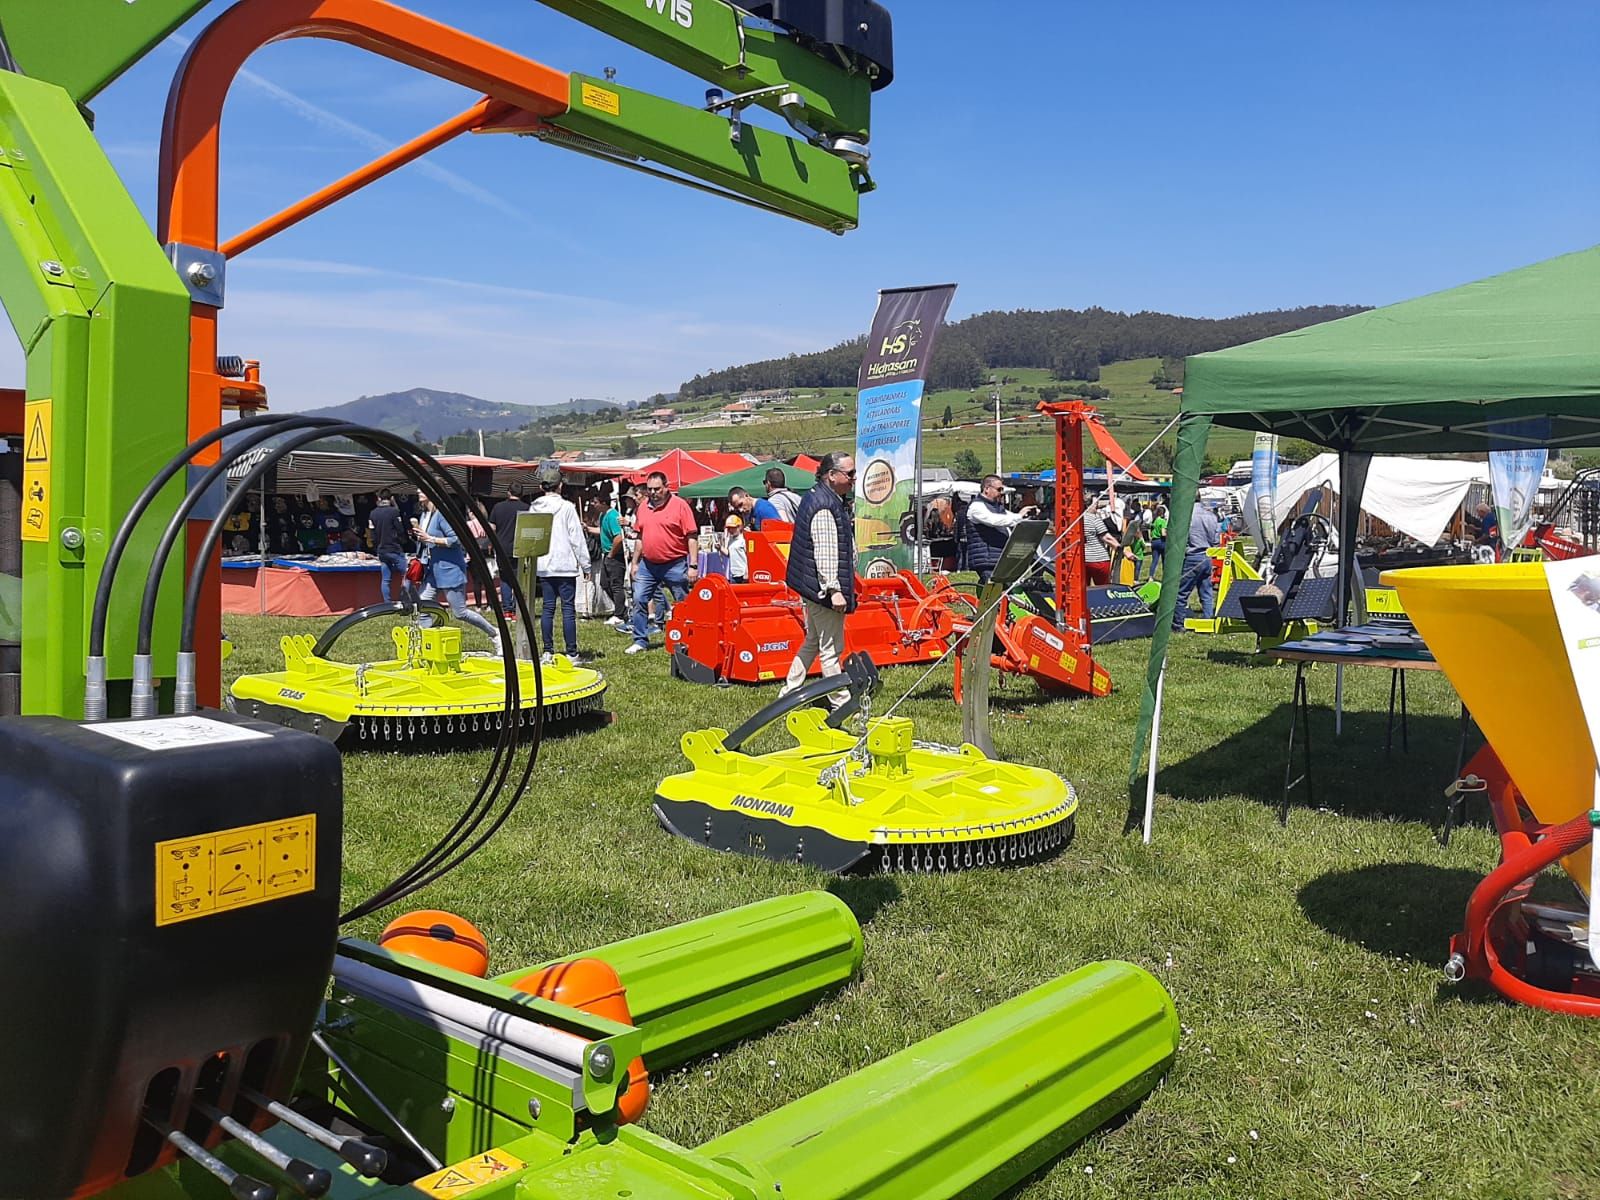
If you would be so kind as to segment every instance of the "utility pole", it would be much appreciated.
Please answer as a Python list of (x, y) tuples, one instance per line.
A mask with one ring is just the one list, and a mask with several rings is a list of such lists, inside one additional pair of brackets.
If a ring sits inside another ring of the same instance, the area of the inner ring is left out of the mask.
[(990, 375), (991, 395), (995, 411), (995, 474), (1000, 475), (1002, 470), (1001, 447), (1001, 399), (997, 376)]

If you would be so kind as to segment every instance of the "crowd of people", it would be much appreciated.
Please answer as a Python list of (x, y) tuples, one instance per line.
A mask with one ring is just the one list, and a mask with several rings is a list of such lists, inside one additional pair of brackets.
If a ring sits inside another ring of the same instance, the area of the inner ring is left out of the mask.
[[(844, 616), (853, 607), (853, 458), (828, 454), (804, 496), (792, 488), (782, 467), (768, 469), (759, 494), (736, 486), (723, 499), (690, 501), (676, 494), (660, 471), (633, 485), (611, 480), (579, 487), (565, 482), (558, 463), (542, 464), (529, 487), (513, 481), (500, 496), (479, 497), (487, 522), (472, 515), (465, 530), (454, 529), (426, 494), (379, 492), (347, 497), (272, 496), (260, 529), (260, 510), (242, 500), (227, 524), (232, 553), (294, 556), (360, 552), (378, 559), (380, 598), (436, 601), (500, 647), (495, 625), (471, 605), (497, 605), (514, 620), (513, 593), (501, 565), (515, 569), (515, 519), (528, 510), (551, 516), (550, 545), (535, 566), (542, 647), (553, 653), (558, 615), (562, 651), (581, 663), (577, 632), (579, 586), (592, 588), (587, 607), (630, 641), (624, 653), (642, 653), (698, 576), (703, 549), (720, 553), (719, 566), (735, 584), (749, 581), (747, 534), (775, 521), (793, 526), (787, 583), (803, 600), (807, 636), (786, 687), (799, 687), (811, 658), (821, 657), (825, 673), (836, 673), (842, 653)], [(1168, 513), (1163, 501), (1134, 494), (1113, 498), (1102, 493), (1091, 498), (1082, 517), (1085, 571), (1091, 586), (1123, 578), (1122, 563), (1131, 561), (1133, 581), (1156, 578), (1165, 548)], [(959, 561), (947, 565), (976, 572), (981, 586), (987, 582), (1015, 525), (1026, 519), (1049, 519), (1049, 491), (1014, 494), (999, 476), (988, 475), (962, 514)], [(1217, 515), (1201, 507), (1193, 520), (1179, 581), (1181, 614), (1195, 591), (1207, 616), (1213, 607), (1210, 549), (1223, 535)], [(1052, 604), (1056, 532), (1049, 527), (1022, 592), (1037, 606)], [(492, 565), (489, 579), (473, 569), (464, 544), (474, 540)], [(704, 530), (720, 530), (708, 544)]]
[[(536, 565), (537, 593), (528, 599), (539, 606), (542, 646), (553, 647), (557, 614), (564, 653), (581, 662), (577, 636), (578, 588), (589, 583), (605, 598), (591, 605), (611, 611), (605, 622), (632, 639), (626, 653), (640, 653), (660, 630), (671, 605), (697, 580), (703, 528), (722, 528), (715, 542), (735, 583), (749, 578), (744, 531), (758, 529), (764, 520), (793, 520), (801, 502), (779, 467), (768, 470), (762, 496), (739, 487), (724, 500), (688, 501), (674, 494), (659, 471), (636, 485), (607, 480), (588, 485), (566, 483), (556, 462), (540, 466), (530, 488), (514, 480), (500, 496), (479, 497), (487, 522), (472, 516), (465, 531), (452, 528), (426, 494), (384, 491), (343, 496), (271, 496), (264, 520), (258, 497), (239, 496), (226, 524), (230, 555), (305, 558), (337, 554), (364, 554), (378, 561), (380, 599), (436, 601), (499, 645), (492, 622), (471, 607), (498, 603), (506, 616), (515, 619), (512, 588), (499, 563), (515, 566), (515, 517), (528, 510), (552, 516), (551, 545)], [(473, 570), (462, 539), (474, 540), (492, 565), (488, 580)]]

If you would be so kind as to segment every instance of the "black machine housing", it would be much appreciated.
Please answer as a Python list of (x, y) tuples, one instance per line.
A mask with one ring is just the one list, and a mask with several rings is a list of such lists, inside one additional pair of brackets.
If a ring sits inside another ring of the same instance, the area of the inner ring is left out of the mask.
[[(147, 1115), (208, 1145), (221, 1135), (193, 1106), (198, 1098), (260, 1127), (266, 1116), (240, 1101), (241, 1085), (282, 1098), (293, 1084), (327, 983), (337, 937), (342, 828), (342, 784), (339, 752), (321, 738), (221, 712), (209, 712), (178, 727), (172, 718), (87, 724), (50, 717), (0, 720), (0, 878), (6, 918), (0, 925), (0, 1081), (0, 1196), (38, 1200), (91, 1195), (170, 1160), (173, 1154)], [(143, 740), (136, 745), (112, 735), (113, 730)]]
[(893, 48), (892, 21), (887, 9), (872, 0), (768, 0), (744, 6), (752, 15), (771, 21), (793, 32), (802, 42), (837, 56), (853, 69), (865, 71), (871, 77), (873, 91), (887, 87), (893, 78)]

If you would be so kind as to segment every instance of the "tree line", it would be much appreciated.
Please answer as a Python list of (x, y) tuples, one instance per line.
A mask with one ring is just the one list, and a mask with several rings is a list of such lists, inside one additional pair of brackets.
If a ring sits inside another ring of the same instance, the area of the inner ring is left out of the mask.
[[(943, 328), (930, 367), (930, 389), (982, 387), (992, 371), (1012, 367), (1048, 367), (1056, 379), (1095, 382), (1103, 364), (1151, 356), (1163, 359), (1163, 381), (1179, 384), (1184, 356), (1218, 350), (1365, 311), (1365, 307), (1329, 305), (1254, 313), (1219, 319), (1195, 318), (1155, 312), (1122, 313), (1103, 309), (983, 312)], [(855, 387), (866, 338), (856, 337), (823, 351), (766, 360), (697, 375), (679, 388), (681, 398), (780, 388)]]

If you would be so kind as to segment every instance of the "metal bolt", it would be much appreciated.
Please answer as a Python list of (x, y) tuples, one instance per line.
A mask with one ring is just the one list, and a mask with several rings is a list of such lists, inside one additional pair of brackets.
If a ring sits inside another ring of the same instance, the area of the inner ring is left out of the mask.
[(615, 1063), (613, 1052), (608, 1046), (602, 1045), (596, 1047), (592, 1052), (589, 1059), (589, 1071), (596, 1079), (605, 1080), (611, 1076)]
[(53, 277), (59, 277), (65, 273), (65, 267), (59, 261), (53, 260), (41, 261), (40, 266), (44, 273)]
[(456, 1105), (454, 1098), (450, 1096), (446, 1096), (441, 1102), (439, 1110), (448, 1116), (455, 1111)]
[(61, 537), (62, 544), (66, 549), (74, 551), (81, 549), (84, 544), (84, 536), (81, 530), (75, 527), (68, 527), (62, 530)]
[(1466, 978), (1466, 961), (1462, 955), (1458, 953), (1452, 955), (1446, 964), (1444, 971), (1446, 979), (1452, 983), (1459, 983)]
[(197, 261), (189, 265), (187, 269), (187, 276), (192, 283), (199, 287), (207, 288), (213, 285), (216, 279), (216, 270), (210, 263)]
[(530, 1117), (536, 1120), (540, 1117), (542, 1108), (541, 1101), (537, 1098), (531, 1098), (528, 1103), (528, 1110)]

